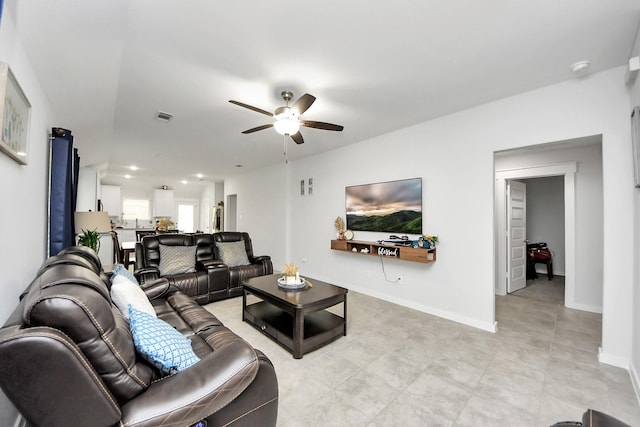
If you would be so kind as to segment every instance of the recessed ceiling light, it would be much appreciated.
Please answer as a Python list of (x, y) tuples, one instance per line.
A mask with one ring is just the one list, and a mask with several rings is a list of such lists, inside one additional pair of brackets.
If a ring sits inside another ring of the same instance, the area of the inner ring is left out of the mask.
[(123, 178), (130, 179), (133, 177), (131, 175), (127, 174), (123, 176), (125, 177)]
[(188, 181), (186, 180), (182, 180), (181, 183), (184, 184), (188, 184)]
[(128, 168), (133, 171), (137, 171), (138, 169), (139, 168), (135, 165), (132, 165)]
[(588, 60), (583, 60), (577, 62), (570, 66), (571, 71), (578, 74), (578, 73), (582, 73), (586, 71), (589, 67), (590, 65), (590, 61)]
[(201, 179), (205, 176), (201, 173), (197, 173), (196, 176), (198, 179)]

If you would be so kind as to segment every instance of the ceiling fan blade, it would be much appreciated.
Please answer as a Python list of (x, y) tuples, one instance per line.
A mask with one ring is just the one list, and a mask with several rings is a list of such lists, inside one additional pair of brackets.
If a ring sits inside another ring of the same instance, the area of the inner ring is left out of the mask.
[(292, 135), (290, 135), (293, 140), (296, 144), (303, 144), (304, 142), (304, 140), (300, 132), (298, 130), (298, 132)]
[(229, 100), (230, 103), (246, 108), (265, 115), (270, 116), (268, 117), (273, 117), (272, 113), (262, 109), (234, 100)]
[(341, 131), (345, 128), (341, 125), (339, 125), (323, 122), (304, 120), (300, 120), (300, 125), (307, 127), (320, 129), (325, 130), (337, 131)]
[(273, 127), (273, 124), (265, 124), (267, 125), (263, 125), (246, 130), (241, 133), (246, 134), (247, 134), (262, 130), (267, 129)]
[(298, 115), (302, 115), (314, 102), (316, 99), (315, 97), (309, 94), (304, 94), (293, 104), (291, 108), (296, 111)]

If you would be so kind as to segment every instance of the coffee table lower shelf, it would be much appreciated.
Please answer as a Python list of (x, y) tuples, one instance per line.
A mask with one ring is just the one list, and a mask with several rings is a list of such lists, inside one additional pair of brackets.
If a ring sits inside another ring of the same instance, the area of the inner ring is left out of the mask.
[(344, 318), (324, 310), (304, 314), (304, 321), (303, 336), (299, 343), (300, 348), (296, 349), (293, 327), (294, 323), (293, 315), (264, 300), (247, 306), (244, 310), (243, 316), (244, 320), (292, 353), (295, 358), (301, 358), (305, 354), (325, 345), (344, 335), (346, 326)]

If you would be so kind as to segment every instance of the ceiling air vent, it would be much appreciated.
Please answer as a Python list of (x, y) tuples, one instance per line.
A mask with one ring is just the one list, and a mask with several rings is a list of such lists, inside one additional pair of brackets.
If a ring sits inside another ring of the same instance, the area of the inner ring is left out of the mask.
[(157, 111), (159, 112), (156, 112), (155, 119), (164, 122), (169, 122), (174, 116), (174, 114), (166, 112), (161, 111)]

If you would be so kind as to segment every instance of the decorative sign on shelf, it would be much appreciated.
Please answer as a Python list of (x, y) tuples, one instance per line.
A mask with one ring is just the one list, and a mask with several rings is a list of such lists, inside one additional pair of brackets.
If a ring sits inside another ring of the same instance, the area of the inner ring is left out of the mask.
[(382, 256), (391, 257), (397, 257), (398, 255), (398, 248), (378, 247), (378, 255)]

